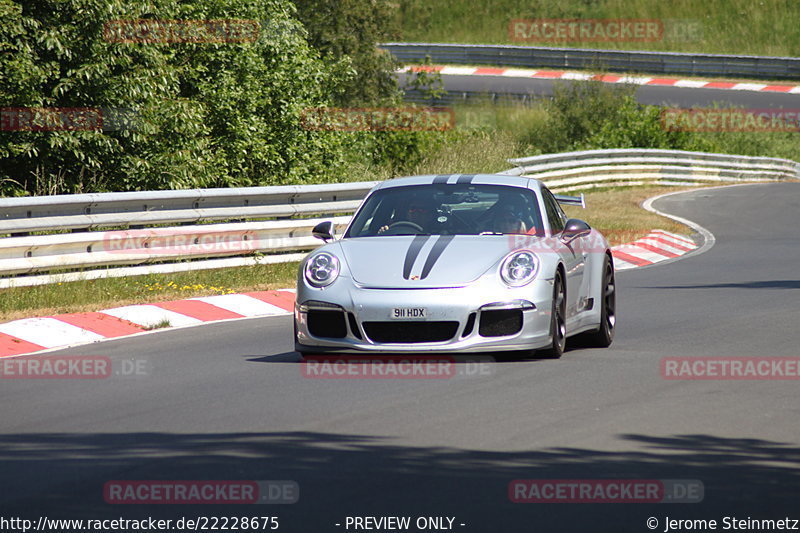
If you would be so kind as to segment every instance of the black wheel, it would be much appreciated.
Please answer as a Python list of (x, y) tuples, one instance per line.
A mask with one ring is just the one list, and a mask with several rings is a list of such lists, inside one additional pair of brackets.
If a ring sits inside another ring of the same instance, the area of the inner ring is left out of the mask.
[(552, 344), (541, 352), (541, 356), (556, 359), (561, 357), (564, 352), (566, 344), (566, 289), (561, 272), (557, 271), (554, 280), (551, 317), (551, 324), (550, 328), (552, 340)]
[(615, 275), (613, 265), (609, 257), (607, 255), (604, 260), (603, 275), (603, 280), (601, 290), (601, 322), (598, 330), (594, 332), (586, 334), (584, 338), (587, 345), (593, 347), (600, 347), (604, 348), (610, 346), (614, 338), (616, 322), (616, 296)]

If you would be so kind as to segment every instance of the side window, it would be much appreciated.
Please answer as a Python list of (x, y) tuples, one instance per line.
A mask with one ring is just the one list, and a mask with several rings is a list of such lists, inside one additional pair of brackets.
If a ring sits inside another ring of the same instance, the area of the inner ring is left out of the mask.
[(549, 190), (544, 187), (542, 190), (546, 213), (552, 232), (556, 233), (560, 232), (565, 228), (566, 216)]

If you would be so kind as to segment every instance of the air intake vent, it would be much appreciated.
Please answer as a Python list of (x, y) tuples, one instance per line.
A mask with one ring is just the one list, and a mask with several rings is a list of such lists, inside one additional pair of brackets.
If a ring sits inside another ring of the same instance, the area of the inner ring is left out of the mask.
[(517, 333), (522, 329), (523, 321), (523, 315), (522, 310), (516, 309), (504, 309), (500, 310), (485, 310), (481, 312), (479, 330), (479, 334), (484, 337), (496, 337), (513, 335)]
[(456, 335), (459, 325), (457, 321), (396, 322), (390, 321), (388, 322), (364, 322), (363, 326), (366, 334), (372, 341), (382, 343), (416, 343), (443, 342), (451, 339)]
[(342, 311), (334, 310), (322, 310), (310, 309), (307, 314), (307, 321), (309, 333), (314, 337), (331, 338), (344, 338), (347, 334), (347, 330), (345, 322), (345, 315)]

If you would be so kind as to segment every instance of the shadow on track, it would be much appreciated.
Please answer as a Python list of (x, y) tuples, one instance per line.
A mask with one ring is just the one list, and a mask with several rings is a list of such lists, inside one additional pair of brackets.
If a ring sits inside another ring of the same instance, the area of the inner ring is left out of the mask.
[(768, 280), (766, 281), (757, 281), (738, 283), (723, 283), (671, 286), (662, 286), (644, 287), (651, 289), (694, 289), (723, 288), (746, 289), (800, 289), (800, 280)]
[[(280, 515), (284, 531), (337, 531), (333, 524), (353, 515), (420, 515), (453, 516), (471, 527), (457, 528), (463, 531), (643, 531), (646, 517), (717, 518), (724, 516), (779, 518), (795, 511), (800, 491), (800, 448), (766, 440), (725, 438), (702, 435), (619, 435), (620, 445), (630, 444), (633, 451), (608, 451), (565, 447), (506, 452), (418, 446), (397, 446), (388, 438), (297, 431), (284, 433), (257, 432), (226, 434), (112, 433), (92, 434), (23, 434), (0, 436), (0, 468), (20, 484), (3, 486), (2, 513), (30, 517), (46, 512), (50, 517), (83, 518), (208, 515), (249, 516)], [(103, 485), (108, 480), (294, 480), (300, 484), (300, 502), (294, 505), (254, 506), (108, 505), (103, 500)], [(508, 498), (508, 483), (515, 479), (698, 479), (705, 485), (705, 501), (693, 504), (512, 504)]]

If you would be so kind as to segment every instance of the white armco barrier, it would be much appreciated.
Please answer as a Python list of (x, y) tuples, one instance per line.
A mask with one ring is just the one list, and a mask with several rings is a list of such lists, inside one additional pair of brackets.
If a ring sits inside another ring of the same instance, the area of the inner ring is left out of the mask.
[(775, 181), (800, 178), (800, 164), (793, 161), (774, 158), (742, 156), (671, 150), (641, 149), (610, 149), (551, 154), (508, 160), (517, 167), (504, 172), (503, 174), (533, 177), (542, 180), (555, 192), (563, 192), (621, 185), (635, 185), (647, 183), (662, 185), (692, 185), (698, 182)]

